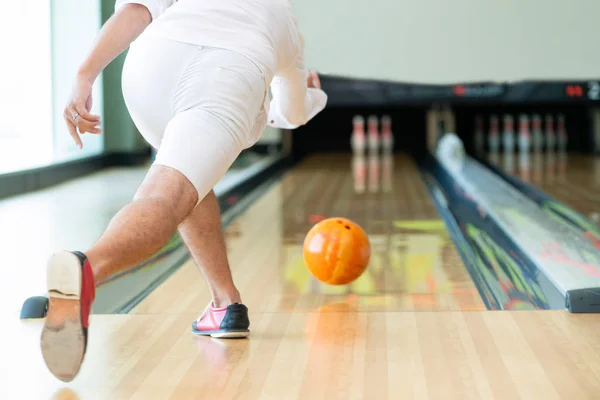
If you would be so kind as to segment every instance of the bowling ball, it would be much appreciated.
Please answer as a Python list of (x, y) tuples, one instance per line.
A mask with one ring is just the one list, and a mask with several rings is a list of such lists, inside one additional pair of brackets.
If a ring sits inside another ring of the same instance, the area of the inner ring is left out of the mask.
[(442, 136), (437, 145), (436, 152), (437, 159), (445, 166), (451, 170), (455, 171), (459, 171), (462, 167), (464, 163), (466, 154), (462, 140), (455, 134), (451, 133), (447, 133)]
[(367, 235), (361, 227), (348, 219), (340, 218), (328, 218), (318, 223), (311, 228), (304, 241), (303, 250), (304, 260), (311, 274), (320, 281), (332, 285), (342, 285), (350, 283), (362, 275), (369, 263), (371, 251), (370, 243)]

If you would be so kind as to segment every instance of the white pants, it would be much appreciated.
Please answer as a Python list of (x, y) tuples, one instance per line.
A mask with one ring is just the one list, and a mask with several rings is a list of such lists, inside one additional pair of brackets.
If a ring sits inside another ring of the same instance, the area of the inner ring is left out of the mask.
[(158, 150), (155, 163), (176, 169), (189, 179), (197, 190), (199, 202), (208, 193), (225, 173), (242, 150), (251, 146), (259, 139), (266, 125), (265, 98), (267, 94), (267, 84), (261, 71), (251, 60), (237, 53), (221, 49), (199, 46), (163, 39), (142, 37), (131, 46), (123, 71), (122, 84), (125, 101), (133, 121), (148, 143)]

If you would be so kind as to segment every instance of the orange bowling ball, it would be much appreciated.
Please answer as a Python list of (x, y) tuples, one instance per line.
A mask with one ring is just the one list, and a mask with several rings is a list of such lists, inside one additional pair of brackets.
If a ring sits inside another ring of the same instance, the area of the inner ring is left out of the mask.
[(367, 267), (370, 259), (371, 250), (368, 236), (360, 226), (349, 220), (342, 218), (328, 218), (314, 225), (308, 233), (304, 241), (303, 250), (304, 261), (312, 275), (317, 279), (325, 283), (333, 285), (342, 285), (350, 283), (360, 277)]

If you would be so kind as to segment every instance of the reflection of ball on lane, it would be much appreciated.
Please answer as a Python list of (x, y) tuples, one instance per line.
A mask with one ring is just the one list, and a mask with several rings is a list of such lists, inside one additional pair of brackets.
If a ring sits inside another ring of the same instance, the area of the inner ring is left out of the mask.
[(329, 218), (318, 223), (309, 231), (304, 241), (303, 252), (306, 265), (313, 276), (322, 282), (334, 285), (342, 285), (350, 283), (362, 275), (369, 263), (371, 251), (368, 237), (360, 226), (349, 220), (342, 218)]

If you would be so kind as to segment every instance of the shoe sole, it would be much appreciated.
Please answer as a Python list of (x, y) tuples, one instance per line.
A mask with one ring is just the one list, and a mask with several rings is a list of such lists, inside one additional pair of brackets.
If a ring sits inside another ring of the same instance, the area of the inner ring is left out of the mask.
[(71, 381), (79, 372), (86, 349), (86, 340), (81, 319), (81, 306), (80, 302), (82, 273), (80, 261), (74, 254), (66, 252), (54, 254), (48, 262), (47, 275), (47, 285), (49, 300), (48, 310), (41, 336), (41, 347), (44, 360), (49, 370), (59, 379), (65, 382)]
[(231, 339), (238, 338), (247, 338), (250, 334), (249, 330), (243, 331), (199, 331), (192, 330), (192, 334), (203, 336), (209, 336), (215, 338)]

